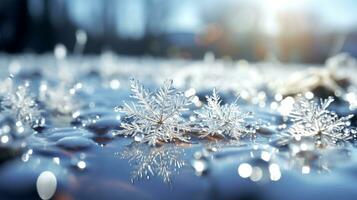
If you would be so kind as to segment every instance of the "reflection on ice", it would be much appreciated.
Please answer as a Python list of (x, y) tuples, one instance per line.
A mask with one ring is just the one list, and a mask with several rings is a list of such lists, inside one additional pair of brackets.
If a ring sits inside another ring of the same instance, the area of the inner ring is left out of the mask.
[(166, 183), (170, 183), (171, 179), (174, 174), (178, 174), (180, 169), (186, 164), (183, 159), (184, 149), (174, 146), (165, 146), (157, 147), (153, 148), (146, 145), (138, 144), (132, 144), (122, 151), (117, 154), (124, 159), (128, 159), (130, 164), (134, 168), (132, 169), (131, 178), (132, 182), (144, 178), (156, 177), (155, 176), (159, 177)]

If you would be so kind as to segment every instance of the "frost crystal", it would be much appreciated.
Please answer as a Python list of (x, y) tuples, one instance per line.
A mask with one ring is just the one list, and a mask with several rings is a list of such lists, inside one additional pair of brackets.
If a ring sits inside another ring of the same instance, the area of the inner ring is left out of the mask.
[(354, 116), (349, 114), (348, 116), (339, 118), (337, 114), (331, 111), (327, 110), (328, 106), (335, 100), (331, 97), (324, 100), (320, 100), (320, 102), (313, 101), (300, 96), (289, 115), (289, 116), (293, 123), (291, 127), (288, 129), (288, 133), (298, 138), (302, 136), (307, 137), (313, 137), (317, 146), (323, 146), (334, 145), (340, 142), (344, 142), (355, 137), (355, 131), (349, 127), (350, 123), (350, 119)]
[(146, 89), (136, 80), (132, 79), (131, 84), (132, 98), (136, 101), (129, 104), (125, 102), (123, 108), (117, 108), (117, 110), (126, 114), (126, 118), (130, 123), (122, 122), (121, 127), (124, 129), (116, 132), (115, 134), (140, 138), (135, 140), (142, 143), (147, 142), (149, 145), (154, 146), (160, 142), (170, 142), (176, 140), (187, 141), (183, 134), (188, 131), (189, 127), (184, 118), (181, 116), (182, 112), (187, 110), (187, 106), (191, 103), (191, 99), (184, 96), (184, 94), (176, 90), (172, 85), (172, 80), (165, 81), (164, 84), (157, 92), (153, 93)]
[(70, 88), (64, 83), (60, 83), (58, 86), (54, 87), (50, 87), (49, 88), (47, 84), (42, 84), (40, 87), (40, 100), (45, 103), (45, 104), (48, 108), (57, 112), (61, 114), (69, 114), (75, 111), (79, 106), (77, 102), (74, 97), (76, 91), (75, 88)]
[(230, 104), (221, 105), (221, 99), (217, 93), (215, 89), (213, 89), (212, 96), (207, 96), (207, 104), (201, 110), (196, 112), (201, 123), (200, 124), (204, 133), (200, 136), (204, 137), (209, 136), (227, 136), (234, 139), (239, 139), (245, 136), (255, 136), (255, 129), (247, 123), (246, 119), (251, 117), (251, 113), (242, 111), (237, 104), (237, 100)]
[(179, 169), (185, 165), (185, 163), (182, 159), (183, 153), (183, 149), (175, 147), (168, 147), (164, 146), (156, 148), (150, 148), (147, 146), (138, 144), (130, 146), (119, 153), (120, 157), (124, 159), (128, 159), (130, 164), (134, 167), (131, 173), (131, 178), (132, 182), (139, 179), (144, 178), (148, 179), (152, 176), (157, 176), (162, 178), (165, 183), (170, 183), (173, 173), (178, 173)]
[(28, 89), (29, 85), (25, 83), (25, 85), (18, 86), (18, 88), (14, 90), (14, 89), (10, 90), (8, 94), (6, 95), (1, 103), (1, 107), (7, 112), (14, 116), (20, 125), (20, 123), (26, 123), (31, 126), (34, 127), (40, 125), (40, 123), (43, 123), (43, 119), (41, 116), (41, 110), (39, 109), (37, 104), (35, 100), (29, 93)]

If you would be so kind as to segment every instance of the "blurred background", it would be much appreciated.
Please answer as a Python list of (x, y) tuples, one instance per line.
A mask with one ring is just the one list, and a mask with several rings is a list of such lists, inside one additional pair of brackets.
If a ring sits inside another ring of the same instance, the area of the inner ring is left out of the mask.
[(85, 34), (87, 43), (83, 53), (88, 54), (97, 54), (107, 50), (126, 55), (177, 58), (201, 59), (206, 52), (212, 52), (217, 57), (255, 61), (277, 60), (282, 62), (303, 63), (323, 63), (326, 58), (340, 52), (347, 52), (353, 56), (357, 56), (357, 1), (353, 0), (206, 0), (67, 0), (1, 0), (0, 7), (0, 51), (8, 53), (41, 53), (52, 52), (55, 45), (59, 43), (64, 44), (70, 53), (75, 49), (76, 33)]

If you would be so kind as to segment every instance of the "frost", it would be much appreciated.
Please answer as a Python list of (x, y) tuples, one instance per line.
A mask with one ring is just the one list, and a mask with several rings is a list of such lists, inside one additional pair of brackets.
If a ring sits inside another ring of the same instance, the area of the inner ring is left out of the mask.
[(349, 127), (350, 123), (350, 119), (354, 116), (349, 114), (348, 116), (339, 118), (337, 114), (331, 111), (327, 110), (328, 106), (335, 100), (331, 97), (324, 100), (320, 100), (320, 102), (312, 101), (300, 96), (289, 115), (290, 118), (293, 123), (291, 127), (288, 129), (288, 133), (298, 138), (302, 136), (307, 137), (313, 137), (317, 146), (321, 146), (336, 145), (337, 143), (346, 141), (354, 138), (356, 132), (351, 128)]
[(29, 93), (29, 84), (19, 85), (16, 89), (11, 89), (4, 97), (3, 101), (1, 103), (1, 107), (7, 112), (15, 118), (18, 123), (17, 125), (22, 124), (20, 123), (25, 123), (33, 127), (38, 126), (42, 123), (43, 123), (43, 119), (41, 115), (41, 111), (38, 106), (35, 100)]
[(184, 134), (189, 128), (188, 124), (185, 119), (181, 116), (183, 111), (186, 111), (189, 104), (191, 104), (191, 99), (184, 96), (183, 92), (178, 92), (172, 85), (172, 80), (166, 80), (161, 88), (157, 92), (153, 93), (146, 89), (136, 80), (132, 79), (131, 84), (132, 98), (136, 101), (131, 103), (124, 103), (123, 108), (117, 108), (117, 110), (126, 114), (126, 118), (128, 122), (122, 122), (121, 126), (124, 130), (117, 131), (113, 134), (135, 137), (141, 139), (136, 141), (154, 146), (161, 142), (171, 142), (175, 140), (188, 141)]
[(155, 148), (149, 148), (148, 146), (139, 144), (135, 144), (126, 148), (121, 152), (119, 154), (121, 158), (129, 160), (130, 165), (132, 165), (133, 169), (131, 173), (131, 178), (132, 182), (139, 179), (144, 178), (148, 179), (153, 176), (160, 177), (166, 183), (171, 183), (171, 178), (174, 173), (178, 174), (179, 169), (185, 166), (185, 162), (182, 158), (183, 154), (183, 149), (174, 146), (172, 147), (168, 147), (164, 146)]
[(234, 139), (239, 139), (245, 136), (254, 136), (255, 128), (249, 124), (248, 124), (246, 120), (251, 117), (251, 113), (247, 112), (243, 112), (237, 104), (237, 100), (231, 104), (227, 104), (221, 105), (221, 99), (215, 89), (213, 89), (212, 96), (207, 96), (207, 104), (200, 110), (196, 112), (200, 121), (201, 121), (200, 125), (203, 131), (202, 137), (213, 136), (227, 136)]

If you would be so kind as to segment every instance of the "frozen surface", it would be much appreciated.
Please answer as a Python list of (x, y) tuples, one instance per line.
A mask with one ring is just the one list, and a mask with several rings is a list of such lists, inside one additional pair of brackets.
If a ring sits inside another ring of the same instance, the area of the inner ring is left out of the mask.
[[(298, 93), (308, 98), (326, 98), (331, 95), (336, 99), (328, 108), (341, 116), (356, 114), (357, 87), (355, 78), (357, 67), (354, 59), (343, 54), (328, 61), (325, 66), (287, 65), (276, 63), (251, 63), (239, 61), (215, 60), (208, 56), (202, 61), (174, 60), (158, 60), (150, 58), (136, 58), (120, 57), (107, 53), (100, 56), (92, 56), (61, 58), (50, 55), (22, 55), (16, 56), (0, 55), (1, 85), (0, 93), (2, 102), (10, 90), (6, 79), (11, 73), (13, 88), (26, 83), (37, 109), (27, 109), (26, 113), (36, 114), (37, 120), (18, 119), (12, 113), (2, 109), (0, 119), (0, 189), (1, 199), (36, 199), (50, 195), (53, 187), (43, 188), (37, 182), (40, 177), (54, 186), (53, 173), (56, 183), (53, 199), (324, 199), (356, 199), (357, 165), (357, 154), (353, 139), (347, 139), (346, 144), (336, 147), (317, 147), (313, 138), (303, 138), (296, 140), (285, 136), (291, 123), (287, 118)], [(130, 100), (129, 77), (134, 77), (150, 89), (156, 90), (166, 79), (171, 78), (175, 87), (189, 96), (194, 96), (190, 110), (183, 113), (182, 117), (190, 121), (197, 120), (196, 110), (207, 103), (205, 96), (211, 94), (213, 88), (218, 88), (223, 103), (234, 103), (237, 93), (241, 95), (238, 103), (243, 112), (252, 112), (261, 123), (255, 139), (243, 138), (239, 141), (213, 136), (204, 138), (192, 133), (189, 142), (179, 141), (164, 143), (154, 147), (136, 141), (143, 139), (118, 136), (112, 133), (122, 129), (121, 124), (125, 116), (121, 113), (115, 112), (114, 108)], [(356, 126), (356, 117), (351, 117), (351, 127)]]

